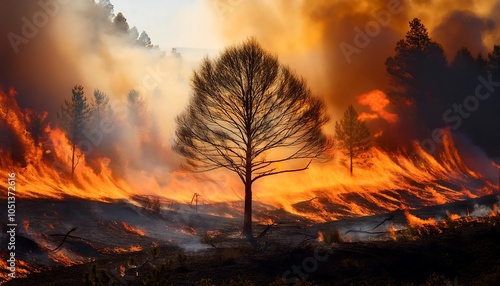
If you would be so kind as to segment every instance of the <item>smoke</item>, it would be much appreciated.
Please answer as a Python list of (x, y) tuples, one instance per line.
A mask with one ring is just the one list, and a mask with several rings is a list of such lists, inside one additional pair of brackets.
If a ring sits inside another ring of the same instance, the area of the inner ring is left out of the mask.
[(486, 47), (482, 36), (494, 30), (495, 22), (491, 19), (484, 19), (470, 11), (456, 11), (449, 14), (443, 21), (443, 22), (434, 29), (433, 35), (443, 46), (447, 55), (453, 56), (460, 47), (466, 47), (475, 55), (479, 53), (486, 54), (491, 50), (491, 47)]
[[(134, 43), (129, 34), (113, 27), (109, 14), (92, 1), (43, 0), (39, 1), (21, 0), (17, 1), (1, 1), (0, 6), (0, 33), (2, 37), (0, 44), (0, 86), (4, 89), (12, 87), (17, 91), (17, 100), (21, 107), (48, 112), (52, 128), (61, 126), (57, 115), (63, 102), (71, 98), (71, 88), (76, 85), (83, 85), (88, 102), (92, 101), (94, 89), (99, 89), (109, 96), (115, 119), (109, 131), (95, 130), (88, 133), (87, 143), (83, 149), (88, 152), (87, 163), (92, 166), (92, 158), (110, 157), (114, 176), (123, 177), (130, 182), (138, 182), (143, 193), (154, 193), (169, 184), (169, 179), (164, 175), (177, 170), (180, 160), (171, 150), (175, 125), (175, 117), (187, 104), (190, 91), (188, 81), (191, 75), (193, 63), (155, 49), (149, 49)], [(137, 119), (126, 97), (132, 89), (137, 89), (144, 104), (143, 117)]]
[(420, 18), (434, 40), (442, 44), (447, 54), (448, 59), (452, 59), (456, 51), (464, 45), (469, 46), (473, 52), (488, 52), (498, 40), (500, 33), (493, 29), (498, 21), (499, 1), (454, 1), (452, 7), (449, 1), (441, 0), (397, 0), (357, 1), (330, 0), (312, 1), (297, 0), (292, 1), (238, 1), (219, 21), (221, 34), (230, 42), (239, 41), (250, 36), (255, 36), (265, 48), (279, 55), (282, 62), (288, 64), (307, 80), (314, 92), (328, 101), (334, 121), (339, 119), (346, 107), (356, 102), (356, 96), (376, 89), (387, 90), (388, 84), (384, 61), (393, 54), (396, 42), (403, 38), (408, 28), (408, 22), (416, 17)]
[[(4, 88), (14, 87), (18, 91), (17, 99), (22, 107), (48, 112), (52, 127), (58, 127), (57, 113), (62, 103), (71, 96), (71, 88), (77, 84), (84, 85), (87, 98), (92, 98), (92, 92), (96, 87), (109, 95), (117, 121), (113, 132), (102, 134), (103, 140), (95, 149), (105, 149), (104, 157), (111, 157), (113, 174), (125, 178), (133, 190), (142, 193), (156, 193), (168, 189), (168, 196), (189, 198), (202, 187), (206, 194), (213, 194), (207, 201), (220, 195), (220, 200), (237, 197), (230, 188), (240, 183), (230, 176), (220, 179), (221, 172), (214, 175), (218, 184), (200, 184), (196, 178), (177, 170), (179, 159), (170, 151), (175, 125), (174, 117), (187, 105), (190, 89), (188, 81), (195, 63), (180, 61), (176, 57), (132, 44), (129, 36), (112, 27), (107, 14), (92, 1), (44, 0), (20, 0), (0, 2), (0, 64), (0, 86)], [(306, 78), (313, 91), (327, 100), (334, 121), (338, 119), (349, 104), (355, 104), (358, 96), (373, 90), (386, 90), (388, 85), (384, 62), (393, 52), (396, 42), (403, 37), (408, 27), (408, 21), (415, 17), (421, 18), (437, 42), (445, 20), (455, 24), (453, 12), (469, 10), (464, 15), (484, 25), (480, 36), (472, 31), (465, 35), (472, 41), (483, 41), (476, 49), (489, 48), (498, 37), (491, 28), (496, 22), (493, 11), (500, 10), (498, 3), (474, 1), (456, 1), (451, 12), (447, 1), (399, 1), (393, 0), (359, 1), (321, 0), (315, 1), (293, 0), (271, 1), (229, 1), (234, 4), (218, 18), (221, 32), (229, 45), (254, 35), (265, 49), (279, 55), (281, 61)], [(130, 113), (127, 96), (131, 89), (137, 89), (146, 103), (146, 117), (139, 122)], [(391, 104), (384, 99), (383, 107), (358, 105), (359, 111), (374, 114), (394, 120)], [(457, 49), (452, 38), (443, 42), (446, 51)], [(294, 189), (308, 185), (295, 182), (288, 187)], [(107, 141), (119, 142), (118, 146)], [(283, 183), (276, 181), (275, 187)]]

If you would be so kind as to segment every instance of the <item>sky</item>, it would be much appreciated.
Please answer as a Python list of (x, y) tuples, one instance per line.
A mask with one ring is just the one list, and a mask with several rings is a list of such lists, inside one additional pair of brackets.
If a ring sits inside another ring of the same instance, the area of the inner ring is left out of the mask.
[(122, 12), (127, 19), (130, 27), (136, 26), (139, 31), (146, 31), (152, 39), (153, 44), (159, 45), (162, 50), (167, 51), (174, 47), (188, 48), (217, 49), (222, 46), (221, 36), (216, 32), (214, 20), (215, 14), (209, 5), (209, 2), (204, 0), (168, 0), (164, 1), (156, 0), (143, 0), (139, 2), (132, 0), (113, 0), (115, 14)]

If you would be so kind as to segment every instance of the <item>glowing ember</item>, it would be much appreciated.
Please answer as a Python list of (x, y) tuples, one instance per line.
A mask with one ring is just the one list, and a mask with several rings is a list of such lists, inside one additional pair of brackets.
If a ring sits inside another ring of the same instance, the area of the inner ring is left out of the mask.
[(143, 249), (142, 246), (138, 245), (133, 245), (128, 248), (118, 247), (114, 247), (113, 250), (116, 253), (122, 253), (137, 252), (142, 250)]
[(136, 234), (140, 236), (145, 236), (145, 232), (137, 228), (131, 226), (124, 222), (122, 222), (123, 227), (129, 232), (132, 233)]

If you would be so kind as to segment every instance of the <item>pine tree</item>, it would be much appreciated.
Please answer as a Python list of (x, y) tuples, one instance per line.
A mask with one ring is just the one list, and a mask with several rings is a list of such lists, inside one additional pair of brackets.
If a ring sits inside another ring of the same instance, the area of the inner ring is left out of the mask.
[(335, 126), (336, 138), (338, 142), (338, 145), (344, 154), (350, 158), (350, 173), (353, 174), (353, 159), (357, 158), (368, 151), (371, 147), (370, 136), (370, 132), (365, 123), (358, 119), (358, 114), (351, 104), (345, 112), (343, 117), (340, 122), (336, 122)]
[(95, 126), (98, 128), (103, 120), (105, 120), (109, 117), (111, 110), (111, 108), (109, 102), (109, 97), (103, 92), (98, 89), (94, 89), (94, 98), (92, 104), (92, 111), (95, 117)]
[(35, 147), (38, 148), (38, 147), (43, 148), (45, 143), (48, 138), (48, 133), (49, 123), (47, 120), (47, 112), (41, 112), (31, 109), (27, 109), (25, 113), (26, 115), (25, 122), (26, 120), (26, 130), (30, 135), (33, 140)]
[(84, 87), (80, 85), (76, 85), (72, 90), (72, 96), (71, 100), (66, 100), (61, 107), (61, 112), (59, 116), (62, 121), (63, 127), (69, 140), (70, 140), (72, 152), (72, 176), (74, 175), (74, 171), (78, 164), (78, 159), (75, 163), (75, 156), (76, 148), (79, 142), (84, 139), (83, 132), (87, 129), (92, 111), (84, 94)]

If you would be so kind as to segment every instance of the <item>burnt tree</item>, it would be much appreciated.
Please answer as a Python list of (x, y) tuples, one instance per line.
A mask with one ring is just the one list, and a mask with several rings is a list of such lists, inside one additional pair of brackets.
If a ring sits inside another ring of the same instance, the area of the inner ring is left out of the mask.
[[(320, 98), (313, 97), (305, 82), (287, 67), (281, 65), (276, 57), (263, 50), (256, 40), (250, 39), (242, 44), (228, 48), (215, 60), (205, 59), (192, 78), (193, 94), (188, 107), (177, 119), (176, 139), (174, 149), (187, 159), (185, 166), (191, 170), (204, 171), (224, 168), (236, 173), (245, 186), (245, 200), (243, 233), (250, 241), (254, 242), (252, 231), (252, 184), (257, 180), (267, 176), (283, 173), (300, 171), (307, 169), (312, 160), (323, 158), (326, 150), (331, 147), (331, 142), (321, 129), (329, 120), (324, 102)], [(299, 167), (283, 167), (283, 162), (299, 160)]]

